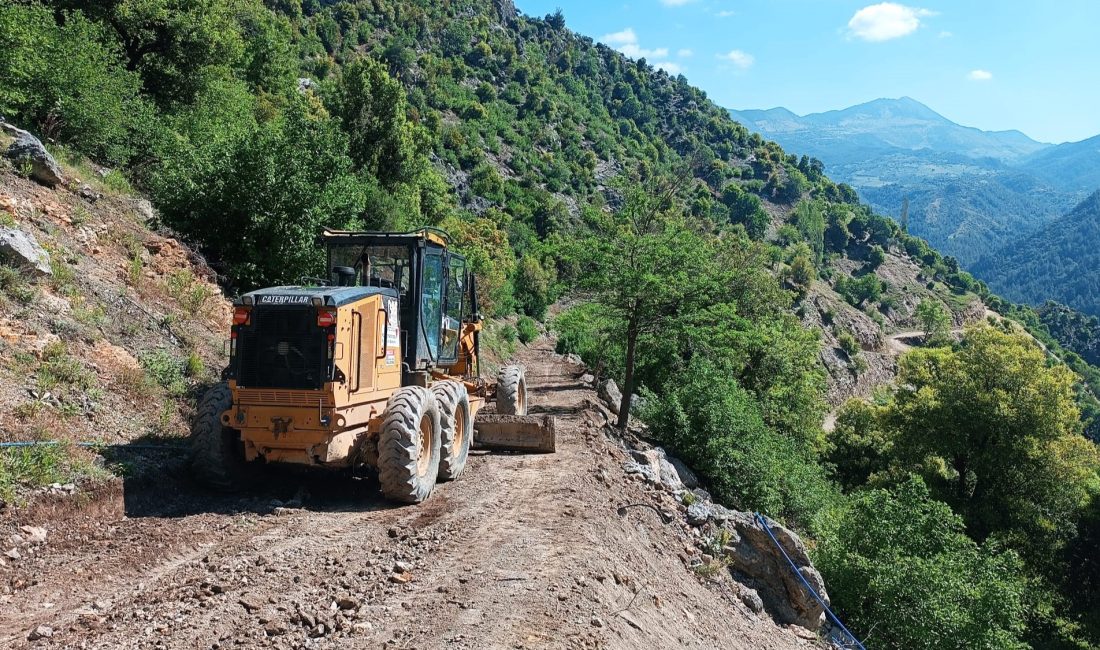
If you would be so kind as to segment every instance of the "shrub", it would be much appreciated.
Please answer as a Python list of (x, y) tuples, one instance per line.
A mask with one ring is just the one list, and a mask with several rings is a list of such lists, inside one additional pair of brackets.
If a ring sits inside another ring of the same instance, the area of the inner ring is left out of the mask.
[(519, 341), (525, 345), (527, 345), (539, 337), (539, 331), (535, 321), (531, 318), (527, 316), (523, 316), (518, 320), (516, 328)]
[(786, 517), (806, 525), (838, 494), (808, 450), (794, 440), (766, 426), (758, 403), (753, 395), (740, 386), (729, 371), (706, 360), (694, 359), (684, 371), (671, 379), (665, 386), (662, 400), (652, 400), (643, 413), (652, 430), (668, 448), (699, 472), (717, 498), (740, 509), (762, 511), (778, 517)]
[(186, 363), (178, 359), (165, 350), (156, 350), (141, 357), (140, 361), (143, 368), (150, 378), (170, 395), (177, 397), (186, 393), (188, 386), (186, 375)]
[(861, 347), (855, 336), (849, 332), (841, 332), (838, 337), (838, 342), (842, 350), (851, 358), (856, 357), (861, 352)]

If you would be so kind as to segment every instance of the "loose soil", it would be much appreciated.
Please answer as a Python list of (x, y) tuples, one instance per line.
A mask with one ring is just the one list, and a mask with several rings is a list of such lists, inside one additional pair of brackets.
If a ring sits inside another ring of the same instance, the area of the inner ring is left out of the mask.
[[(518, 360), (526, 366), (532, 412), (557, 416), (558, 452), (547, 456), (473, 453), (463, 477), (439, 487), (424, 505), (397, 507), (381, 499), (374, 479), (277, 472), (247, 495), (226, 496), (207, 493), (190, 482), (182, 457), (147, 460), (162, 469), (119, 482), (89, 497), (40, 498), (30, 509), (8, 512), (0, 521), (0, 541), (4, 542), (23, 525), (45, 526), (48, 540), (0, 568), (0, 647), (177, 648), (733, 648), (776, 649), (820, 647), (813, 635), (799, 628), (783, 628), (744, 607), (727, 572), (705, 578), (689, 568), (699, 534), (676, 516), (668, 526), (649, 508), (617, 509), (627, 503), (650, 503), (670, 513), (679, 509), (671, 496), (622, 473), (626, 452), (605, 431), (606, 413), (578, 378), (584, 370), (563, 360), (545, 340), (521, 351)], [(50, 637), (28, 640), (38, 626), (49, 626)]]

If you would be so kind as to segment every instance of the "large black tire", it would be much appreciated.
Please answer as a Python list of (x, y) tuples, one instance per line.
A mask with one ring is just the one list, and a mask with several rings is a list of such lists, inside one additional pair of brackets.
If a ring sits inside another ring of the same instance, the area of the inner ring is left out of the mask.
[(379, 446), (378, 472), (382, 490), (386, 497), (392, 500), (408, 503), (420, 503), (430, 495), (436, 483), (440, 465), (440, 410), (434, 394), (426, 388), (415, 386), (406, 386), (394, 393), (387, 403)]
[(438, 479), (444, 481), (456, 479), (463, 471), (467, 461), (473, 432), (467, 388), (462, 382), (450, 380), (433, 383), (432, 390), (438, 403), (441, 419), (441, 452)]
[(519, 366), (506, 366), (499, 372), (496, 389), (496, 409), (498, 414), (507, 415), (527, 415), (528, 404), (525, 377), (525, 370)]
[(221, 415), (232, 406), (232, 394), (227, 384), (219, 383), (207, 391), (198, 404), (198, 411), (191, 428), (192, 466), (195, 477), (205, 485), (221, 490), (236, 490), (249, 483), (254, 473), (245, 462), (243, 448), (238, 430), (222, 425)]

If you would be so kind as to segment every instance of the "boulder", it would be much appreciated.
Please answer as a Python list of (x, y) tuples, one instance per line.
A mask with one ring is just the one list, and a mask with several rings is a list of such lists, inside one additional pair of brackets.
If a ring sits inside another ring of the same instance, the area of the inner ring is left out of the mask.
[(634, 450), (630, 452), (632, 460), (624, 464), (624, 470), (629, 474), (641, 474), (650, 484), (658, 485), (662, 484), (661, 465), (660, 465), (662, 458), (657, 449), (643, 450), (645, 451)]
[[(824, 610), (794, 572), (764, 528), (752, 513), (728, 511), (728, 518), (725, 526), (731, 533), (731, 543), (729, 547), (730, 570), (734, 577), (757, 591), (767, 611), (779, 624), (792, 624), (816, 631), (824, 622)], [(768, 518), (768, 524), (780, 545), (797, 567), (798, 572), (827, 604), (828, 599), (823, 580), (812, 564), (801, 540), (795, 533)]]
[(617, 414), (622, 400), (622, 394), (614, 380), (609, 379), (600, 387), (599, 394), (600, 398), (604, 400), (608, 405), (611, 411)]
[(53, 187), (64, 182), (63, 173), (59, 165), (38, 139), (28, 132), (5, 125), (5, 131), (15, 135), (15, 140), (6, 151), (5, 156), (13, 161), (17, 167), (29, 165), (31, 177), (38, 182), (49, 187)]
[(648, 401), (640, 395), (633, 394), (631, 398), (631, 404), (630, 409), (632, 414), (637, 415), (642, 413), (648, 407)]
[(676, 473), (678, 480), (682, 483), (683, 487), (690, 490), (700, 487), (701, 483), (693, 471), (679, 459), (672, 456), (666, 456), (666, 459)]
[(688, 506), (686, 514), (688, 523), (693, 526), (698, 527), (705, 525), (712, 518), (713, 514), (712, 505), (706, 502), (697, 502)]
[(16, 228), (0, 227), (0, 259), (12, 266), (23, 267), (38, 275), (52, 275), (49, 254), (38, 243), (33, 236)]

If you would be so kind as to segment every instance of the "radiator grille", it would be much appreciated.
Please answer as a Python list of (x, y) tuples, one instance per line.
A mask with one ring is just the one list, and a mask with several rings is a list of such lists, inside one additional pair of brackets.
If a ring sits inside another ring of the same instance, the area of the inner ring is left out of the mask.
[(260, 307), (252, 310), (250, 324), (238, 330), (237, 350), (240, 365), (238, 384), (245, 388), (271, 388), (296, 390), (319, 389), (323, 386), (326, 362), (324, 330), (316, 325), (316, 311), (309, 307)]
[(327, 394), (321, 395), (309, 393), (286, 391), (246, 389), (239, 392), (241, 405), (275, 405), (325, 407), (331, 407), (332, 403)]

